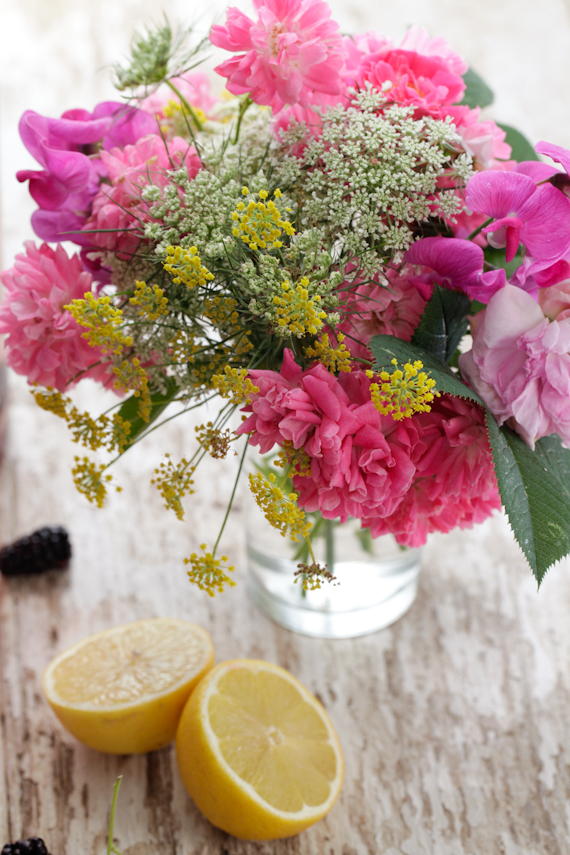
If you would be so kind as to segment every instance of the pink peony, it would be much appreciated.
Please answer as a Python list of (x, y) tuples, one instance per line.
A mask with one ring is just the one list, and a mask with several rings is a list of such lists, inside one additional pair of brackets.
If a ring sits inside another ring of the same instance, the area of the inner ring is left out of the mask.
[(537, 439), (558, 432), (565, 447), (570, 447), (570, 280), (538, 291), (538, 304), (530, 294), (509, 284), (493, 297), (485, 310), (474, 317), (472, 323), (473, 349), (460, 357), (460, 366), (463, 377), (485, 402), (500, 424), (507, 422), (533, 448)]
[(342, 307), (343, 320), (335, 329), (346, 336), (345, 344), (355, 358), (371, 360), (371, 354), (367, 346), (372, 336), (379, 334), (390, 334), (409, 342), (426, 305), (426, 300), (407, 276), (392, 268), (385, 268), (386, 280), (381, 285), (373, 282), (358, 285), (347, 292), (347, 302)]
[[(128, 254), (134, 251), (140, 242), (140, 234), (124, 231), (133, 228), (150, 219), (147, 206), (141, 198), (141, 189), (150, 182), (164, 188), (167, 182), (167, 171), (185, 164), (191, 177), (195, 176), (201, 166), (201, 161), (194, 148), (180, 137), (175, 137), (170, 141), (165, 141), (159, 135), (151, 134), (142, 138), (134, 145), (127, 145), (123, 150), (116, 148), (100, 154), (111, 183), (102, 185), (93, 202), (91, 215), (84, 227), (84, 231), (90, 233), (91, 241), (99, 247)], [(115, 231), (98, 231), (110, 229)]]
[(295, 475), (292, 481), (299, 496), (299, 505), (309, 511), (319, 510), (325, 518), (358, 518), (371, 528), (373, 536), (393, 530), (399, 542), (417, 545), (424, 542), (429, 530), (448, 530), (456, 525), (469, 526), (485, 517), (499, 504), (490, 451), (486, 435), (481, 407), (446, 396), (438, 401), (431, 412), (396, 422), (389, 416), (381, 416), (370, 399), (370, 381), (361, 370), (335, 378), (319, 363), (304, 372), (295, 362), (291, 352), (286, 350), (281, 372), (258, 370), (249, 372), (259, 391), (244, 411), (252, 413), (237, 433), (251, 433), (249, 441), (264, 453), (288, 441), (297, 449), (301, 447), (310, 459), (310, 476)]
[(321, 0), (253, 0), (259, 17), (256, 22), (234, 7), (228, 8), (226, 26), (212, 26), (210, 39), (214, 45), (239, 54), (234, 58), (227, 60), (215, 69), (220, 75), (228, 79), (227, 89), (237, 95), (249, 93), (255, 103), (271, 106), (276, 113), (286, 104), (298, 104), (308, 108), (315, 92), (338, 96), (342, 90), (340, 73), (344, 57), (343, 42), (336, 23), (330, 20), (330, 7)]
[(492, 455), (484, 422), (484, 413), (481, 407), (465, 399), (444, 395), (435, 400), (429, 413), (421, 413), (410, 419), (417, 431), (418, 441), (410, 452), (416, 471), (412, 485), (394, 513), (388, 517), (363, 518), (363, 526), (369, 525), (373, 537), (392, 533), (400, 544), (415, 547), (423, 545), (431, 531), (448, 532), (455, 527), (468, 528), (482, 521), (501, 506), (494, 470)]
[(102, 358), (99, 349), (90, 347), (82, 335), (84, 330), (63, 307), (74, 299), (81, 299), (92, 287), (92, 276), (83, 270), (78, 255), (69, 258), (61, 245), (54, 250), (44, 243), (39, 249), (31, 242), (25, 242), (26, 254), (17, 254), (14, 267), (2, 273), (0, 278), (7, 289), (0, 308), (0, 332), (7, 334), (7, 363), (18, 373), (27, 376), (29, 384), (36, 383), (63, 391), (81, 377), (89, 376), (112, 387), (114, 376), (107, 365), (95, 365)]

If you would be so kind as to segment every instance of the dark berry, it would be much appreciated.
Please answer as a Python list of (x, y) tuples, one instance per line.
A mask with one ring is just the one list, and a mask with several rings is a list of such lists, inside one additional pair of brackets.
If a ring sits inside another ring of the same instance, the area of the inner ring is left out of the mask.
[(19, 840), (14, 843), (7, 843), (3, 848), (0, 855), (49, 855), (48, 851), (44, 842), (40, 837), (33, 837), (26, 840)]
[(71, 549), (68, 534), (64, 528), (59, 527), (44, 527), (16, 541), (0, 550), (0, 572), (6, 576), (12, 576), (30, 574), (38, 574), (48, 570), (66, 567), (71, 556)]

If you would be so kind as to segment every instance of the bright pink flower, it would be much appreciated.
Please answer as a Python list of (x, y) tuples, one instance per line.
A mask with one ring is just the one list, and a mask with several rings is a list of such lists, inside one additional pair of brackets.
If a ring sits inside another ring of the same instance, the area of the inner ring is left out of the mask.
[(416, 471), (412, 485), (393, 514), (385, 517), (363, 518), (363, 525), (369, 525), (373, 538), (391, 532), (400, 544), (415, 547), (423, 545), (431, 531), (447, 532), (458, 526), (463, 529), (481, 522), (501, 506), (482, 407), (461, 398), (444, 395), (435, 400), (429, 413), (419, 414), (406, 421), (413, 422), (419, 437), (411, 452)]
[(569, 176), (570, 174), (570, 150), (564, 148), (560, 146), (543, 141), (541, 141), (534, 147), (537, 153), (546, 155), (556, 162), (561, 164), (561, 165)]
[(7, 362), (17, 373), (27, 376), (29, 384), (36, 383), (63, 391), (78, 379), (89, 376), (111, 387), (115, 379), (108, 365), (95, 365), (101, 358), (100, 350), (89, 346), (82, 335), (85, 331), (63, 307), (74, 299), (82, 299), (92, 288), (92, 276), (83, 270), (78, 255), (69, 258), (61, 245), (54, 250), (44, 243), (39, 249), (31, 242), (25, 242), (26, 254), (17, 254), (14, 267), (3, 272), (0, 277), (6, 289), (0, 310), (0, 332), (6, 334)]
[[(150, 182), (164, 188), (167, 182), (167, 172), (184, 164), (188, 169), (190, 177), (194, 177), (201, 167), (201, 161), (193, 146), (179, 136), (167, 141), (154, 133), (137, 141), (135, 145), (128, 145), (122, 150), (116, 147), (109, 152), (102, 152), (101, 156), (111, 183), (102, 185), (93, 202), (91, 215), (85, 224), (84, 231), (89, 234), (91, 241), (99, 247), (124, 253), (132, 252), (141, 241), (140, 232), (136, 234), (124, 230), (134, 228), (149, 220), (148, 207), (141, 197), (141, 189)], [(115, 231), (97, 231), (110, 229)]]
[(355, 82), (361, 88), (371, 85), (375, 89), (383, 92), (389, 102), (416, 107), (415, 116), (430, 115), (443, 118), (446, 113), (444, 108), (460, 98), (465, 88), (462, 77), (450, 71), (446, 61), (436, 56), (425, 56), (413, 51), (397, 49), (383, 49), (376, 53), (363, 56), (360, 66), (355, 76)]
[(314, 91), (337, 96), (342, 90), (340, 73), (344, 57), (343, 43), (336, 23), (330, 20), (330, 7), (322, 0), (253, 0), (259, 17), (255, 22), (235, 7), (228, 8), (226, 26), (212, 26), (210, 39), (214, 45), (239, 54), (218, 66), (215, 70), (228, 80), (227, 89), (237, 95), (249, 93), (256, 103), (271, 106), (276, 113), (286, 104), (298, 104), (309, 107)]
[(420, 319), (427, 301), (408, 277), (397, 270), (390, 268), (385, 268), (386, 280), (381, 284), (372, 283), (360, 284), (347, 292), (347, 301), (341, 308), (343, 319), (335, 330), (346, 335), (345, 344), (355, 358), (372, 359), (368, 344), (373, 335), (388, 334), (409, 341)]
[(414, 24), (407, 31), (399, 47), (404, 50), (413, 51), (424, 56), (434, 56), (444, 61), (449, 70), (456, 75), (461, 76), (468, 70), (468, 65), (466, 61), (454, 51), (443, 37), (431, 37), (427, 29)]
[(559, 434), (565, 446), (570, 447), (570, 281), (538, 291), (538, 304), (531, 295), (518, 288), (508, 285), (491, 299), (485, 311), (476, 315), (472, 322), (473, 349), (459, 358), (462, 376), (483, 399), (500, 424), (507, 421), (533, 449), (538, 438), (554, 433)]
[(411, 279), (425, 296), (429, 296), (433, 283), (447, 288), (461, 290), (473, 299), (487, 303), (492, 295), (505, 286), (507, 278), (503, 269), (483, 272), (484, 256), (481, 247), (469, 241), (438, 236), (424, 238), (417, 241), (406, 251), (404, 258), (408, 263), (425, 268), (424, 273)]
[(519, 242), (523, 242), (529, 254), (536, 260), (549, 259), (553, 262), (563, 256), (570, 247), (570, 201), (549, 183), (538, 187), (532, 178), (521, 173), (490, 170), (471, 176), (466, 187), (466, 204), (472, 210), (496, 218), (495, 222), (483, 229), (489, 243), (496, 248), (506, 246), (506, 261), (511, 261), (516, 254)]

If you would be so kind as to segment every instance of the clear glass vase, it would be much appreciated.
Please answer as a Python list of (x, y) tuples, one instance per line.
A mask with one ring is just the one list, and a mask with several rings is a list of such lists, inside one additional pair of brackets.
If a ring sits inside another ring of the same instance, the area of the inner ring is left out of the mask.
[(335, 579), (314, 590), (304, 590), (301, 577), (295, 575), (299, 562), (308, 563), (301, 543), (295, 543), (270, 526), (248, 490), (245, 511), (245, 528), (248, 570), (248, 590), (253, 601), (270, 617), (282, 626), (302, 634), (324, 638), (350, 638), (374, 632), (395, 622), (410, 608), (416, 596), (420, 563), (420, 549), (401, 548), (390, 534), (373, 540), (367, 529), (362, 530), (358, 521), (350, 520), (344, 524), (323, 519), (318, 515), (309, 515), (313, 523), (311, 538), (315, 559), (322, 564), (326, 563)]

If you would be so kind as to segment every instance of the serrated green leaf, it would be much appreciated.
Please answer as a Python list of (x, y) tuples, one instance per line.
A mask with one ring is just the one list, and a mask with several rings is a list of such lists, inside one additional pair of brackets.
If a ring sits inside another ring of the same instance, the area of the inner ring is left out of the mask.
[(535, 445), (535, 451), (545, 468), (558, 482), (566, 494), (570, 497), (570, 450), (564, 447), (559, 436), (556, 434), (544, 437), (537, 441)]
[(124, 401), (118, 412), (121, 417), (131, 423), (131, 430), (129, 436), (129, 444), (147, 429), (160, 415), (172, 401), (177, 393), (178, 387), (174, 380), (167, 379), (167, 393), (155, 393), (151, 395), (151, 407), (149, 421), (145, 422), (138, 414), (138, 411), (140, 398), (133, 395)]
[(482, 108), (488, 106), (494, 102), (494, 93), (485, 82), (473, 69), (469, 68), (463, 76), (466, 87), (463, 96), (462, 103), (473, 109), (478, 106)]
[(506, 141), (512, 148), (511, 158), (519, 162), (533, 160), (538, 161), (540, 159), (531, 144), (521, 132), (509, 125), (498, 123), (499, 127), (506, 132)]
[(467, 315), (470, 308), (470, 300), (465, 294), (436, 285), (431, 298), (427, 304), (412, 338), (412, 343), (422, 347), (444, 362), (449, 362), (466, 330), (468, 325)]

